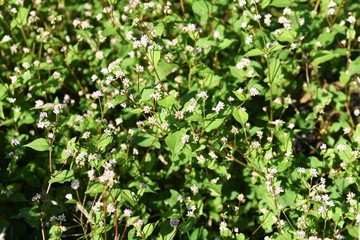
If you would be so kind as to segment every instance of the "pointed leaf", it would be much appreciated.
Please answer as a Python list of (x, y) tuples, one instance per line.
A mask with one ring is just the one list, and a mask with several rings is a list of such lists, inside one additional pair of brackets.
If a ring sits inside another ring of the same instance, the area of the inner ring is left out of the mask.
[(234, 108), (234, 109), (232, 113), (233, 116), (239, 123), (243, 125), (247, 122), (249, 117), (246, 111), (242, 110), (238, 108)]
[(25, 147), (28, 147), (33, 149), (37, 151), (49, 151), (51, 149), (49, 145), (48, 140), (47, 140), (44, 138), (39, 138), (35, 140), (30, 143), (25, 145)]
[(51, 178), (49, 181), (49, 183), (61, 183), (68, 182), (74, 180), (74, 174), (73, 170), (63, 170), (63, 171), (56, 173), (55, 172), (55, 177)]
[(145, 225), (142, 231), (143, 231), (145, 235), (144, 237), (145, 239), (149, 237), (153, 232), (155, 228), (159, 221), (158, 221), (154, 223), (149, 223)]
[(181, 140), (184, 135), (187, 132), (183, 129), (181, 130), (176, 132), (168, 135), (165, 140), (166, 145), (167, 145), (172, 153), (173, 154), (177, 154), (181, 151), (184, 146), (184, 144)]

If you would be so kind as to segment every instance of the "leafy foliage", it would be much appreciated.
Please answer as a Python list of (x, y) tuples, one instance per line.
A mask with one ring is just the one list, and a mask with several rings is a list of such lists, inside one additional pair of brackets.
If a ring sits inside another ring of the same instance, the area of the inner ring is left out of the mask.
[(348, 239), (359, 238), (360, 206), (358, 201), (360, 177), (359, 152), (360, 148), (359, 101), (360, 97), (359, 8), (357, 1), (245, 0), (115, 1), (44, 1), (0, 0), (0, 145), (0, 204), (0, 239), (123, 239)]

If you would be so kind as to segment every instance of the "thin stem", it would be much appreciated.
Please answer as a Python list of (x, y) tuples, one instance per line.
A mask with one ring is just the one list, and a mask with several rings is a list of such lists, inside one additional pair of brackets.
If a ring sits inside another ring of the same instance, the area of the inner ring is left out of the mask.
[(184, 1), (182, 0), (180, 0), (180, 4), (183, 16), (184, 14), (185, 16), (185, 12)]
[(107, 207), (107, 203), (106, 188), (105, 188), (103, 192), (103, 206), (104, 222), (104, 240), (107, 240), (107, 226), (106, 221)]
[(123, 240), (124, 237), (127, 229), (128, 225), (126, 224), (122, 234), (120, 240)]
[(266, 57), (266, 61), (268, 70), (268, 74), (270, 89), (270, 122), (274, 121), (273, 120), (273, 93), (272, 84), (273, 78), (272, 80), (272, 75), (270, 67), (270, 65), (268, 57)]

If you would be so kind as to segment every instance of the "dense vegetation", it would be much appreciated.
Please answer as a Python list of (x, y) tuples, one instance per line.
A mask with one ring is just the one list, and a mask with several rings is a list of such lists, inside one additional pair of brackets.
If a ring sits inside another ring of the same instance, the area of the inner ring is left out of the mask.
[(0, 8), (0, 239), (289, 239), (352, 239), (360, 237), (360, 205), (358, 201), (360, 180), (359, 152), (360, 148), (360, 109), (359, 2), (342, 0), (219, 0), (139, 1), (1, 0)]

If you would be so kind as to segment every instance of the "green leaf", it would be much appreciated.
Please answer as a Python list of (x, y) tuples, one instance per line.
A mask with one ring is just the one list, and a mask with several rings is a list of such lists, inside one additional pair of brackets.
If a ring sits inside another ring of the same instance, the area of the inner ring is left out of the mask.
[(91, 196), (96, 196), (98, 194), (102, 193), (104, 189), (104, 186), (102, 184), (98, 183), (95, 183), (93, 184), (87, 189), (85, 193), (90, 195)]
[(220, 233), (221, 237), (226, 239), (231, 238), (233, 238), (233, 235), (230, 229), (225, 229), (225, 231), (220, 231)]
[(109, 4), (112, 5), (116, 4), (117, 2), (117, 0), (108, 0)]
[(290, 207), (295, 205), (296, 197), (296, 193), (294, 191), (288, 190), (284, 192), (284, 194), (280, 196), (281, 202), (282, 202), (284, 207), (290, 206)]
[(194, 218), (188, 218), (185, 222), (180, 225), (180, 230), (183, 232), (188, 232), (192, 229), (196, 222)]
[(124, 102), (127, 98), (126, 96), (119, 94), (112, 100), (112, 103), (116, 106)]
[(0, 118), (5, 119), (5, 116), (3, 110), (3, 104), (4, 103), (0, 102)]
[(8, 95), (8, 87), (4, 84), (0, 84), (0, 100), (4, 100)]
[(174, 189), (170, 189), (170, 193), (171, 195), (169, 199), (167, 199), (167, 201), (170, 206), (171, 207), (173, 208), (178, 202), (178, 198), (180, 194), (175, 190)]
[(187, 130), (183, 129), (181, 130), (168, 135), (165, 140), (165, 142), (168, 147), (172, 153), (173, 154), (178, 154), (183, 148), (184, 147), (184, 143), (182, 143), (182, 137), (185, 135), (186, 131)]
[(244, 126), (246, 122), (247, 122), (249, 117), (246, 111), (244, 111), (238, 108), (234, 108), (233, 112), (232, 113), (233, 117), (241, 124)]
[(322, 51), (318, 54), (317, 54), (312, 62), (314, 65), (318, 65), (325, 62), (332, 60), (335, 56), (336, 55), (332, 52), (325, 50), (323, 51)]
[(49, 151), (51, 149), (49, 145), (48, 140), (47, 140), (44, 138), (40, 138), (36, 139), (30, 143), (23, 146), (31, 148), (37, 151)]
[(324, 163), (319, 160), (316, 156), (311, 156), (309, 157), (310, 165), (312, 168), (316, 168), (323, 167), (324, 165)]
[(201, 17), (201, 21), (206, 21), (208, 20), (211, 7), (209, 2), (204, 0), (199, 0), (201, 1), (197, 1), (192, 4), (192, 9), (194, 13)]
[(14, 217), (17, 218), (24, 218), (25, 220), (31, 227), (36, 228), (40, 228), (40, 219), (41, 215), (39, 209), (40, 208), (36, 205), (30, 208), (24, 208), (20, 209), (18, 216)]
[(143, 133), (139, 133), (133, 138), (133, 142), (139, 146), (144, 147), (149, 147), (153, 145), (155, 145), (156, 142), (158, 142), (155, 136), (149, 134)]
[(265, 53), (263, 50), (255, 48), (256, 49), (253, 49), (247, 52), (247, 54), (246, 52), (244, 56), (247, 57), (251, 57), (258, 56), (266, 54)]
[(49, 240), (54, 240), (61, 239), (62, 234), (60, 229), (59, 225), (54, 225), (50, 228), (49, 232), (50, 236)]
[(234, 95), (241, 101), (246, 101), (246, 96), (244, 94), (240, 93), (237, 91), (233, 91)]
[(222, 79), (222, 77), (217, 75), (211, 74), (210, 74), (203, 79), (198, 80), (201, 85), (202, 86), (207, 88), (208, 89), (212, 89), (218, 86), (219, 86), (220, 83)]
[(156, 67), (158, 65), (161, 55), (161, 51), (157, 49), (151, 48), (152, 49), (148, 49), (148, 51), (147, 56), (151, 63), (153, 67)]
[(350, 81), (351, 77), (359, 73), (360, 73), (360, 57), (357, 57), (356, 59), (349, 64), (348, 71), (341, 71), (340, 74), (340, 82), (345, 85), (346, 84)]
[[(157, 79), (157, 75), (160, 79), (160, 81), (163, 80), (165, 80), (168, 75), (173, 71), (173, 69), (177, 67), (177, 65), (168, 63), (165, 60), (161, 59), (156, 67), (157, 74), (156, 77)], [(158, 78), (157, 80), (159, 80)]]
[(143, 230), (142, 230), (145, 235), (144, 238), (147, 239), (153, 232), (155, 228), (159, 221), (158, 221), (154, 223), (149, 223), (144, 226)]
[(97, 149), (102, 151), (105, 150), (106, 147), (112, 142), (113, 138), (112, 136), (105, 136), (104, 138), (99, 141), (97, 145)]
[(127, 202), (133, 206), (137, 205), (136, 204), (136, 200), (134, 196), (133, 196), (131, 191), (126, 189), (125, 190), (121, 190), (121, 194), (122, 198), (124, 198)]
[(221, 43), (220, 43), (218, 47), (219, 47), (220, 50), (223, 50), (227, 48), (237, 40), (233, 39), (223, 39)]
[(208, 181), (207, 186), (210, 191), (211, 196), (220, 197), (221, 195), (222, 189), (222, 185), (216, 184), (209, 182)]
[(347, 225), (346, 228), (350, 236), (354, 238), (352, 239), (358, 239), (359, 237), (359, 226), (357, 225)]
[(238, 233), (240, 234), (236, 235), (236, 240), (245, 240), (245, 235), (242, 233)]
[(355, 39), (356, 35), (356, 31), (353, 29), (348, 29), (346, 32), (347, 39), (351, 40)]
[(223, 123), (225, 119), (226, 118), (218, 118), (214, 120), (209, 120), (205, 121), (205, 127), (206, 125), (205, 130), (207, 132), (209, 132), (220, 127)]
[(271, 6), (277, 7), (280, 8), (290, 7), (292, 4), (293, 3), (289, 0), (273, 0), (270, 5)]
[(144, 88), (141, 93), (141, 102), (148, 102), (150, 100), (151, 96), (152, 93), (153, 95), (154, 91), (155, 93), (154, 88), (148, 87), (150, 88)]
[(177, 230), (177, 228), (172, 228), (168, 222), (164, 222), (161, 226), (159, 236), (157, 239), (158, 240), (171, 240), (175, 237)]
[(16, 19), (17, 25), (17, 27), (21, 28), (23, 26), (27, 24), (28, 14), (30, 9), (28, 8), (20, 7), (20, 8), (17, 15)]
[(295, 41), (297, 33), (296, 31), (292, 30), (288, 30), (284, 28), (279, 30), (281, 30), (281, 33), (279, 35), (275, 34), (274, 35), (276, 38), (277, 36), (278, 41), (283, 42), (287, 42), (291, 43)]
[(270, 212), (269, 213), (265, 215), (260, 217), (260, 221), (262, 221), (262, 227), (265, 231), (266, 232), (271, 232), (272, 228), (272, 227), (277, 221), (277, 219), (274, 213)]
[(163, 22), (161, 21), (160, 21), (156, 24), (155, 31), (156, 36), (160, 36), (158, 37), (162, 36), (163, 32), (164, 32), (165, 26)]
[(238, 81), (241, 83), (244, 81), (246, 74), (242, 69), (239, 69), (233, 66), (231, 66), (229, 67), (231, 75), (236, 78), (240, 80)]
[(108, 27), (103, 30), (102, 33), (103, 36), (106, 37), (113, 35), (116, 33), (118, 26), (116, 25), (113, 27)]
[(271, 1), (269, 0), (262, 0), (261, 3), (261, 8), (264, 9), (269, 5)]
[(170, 109), (168, 108), (170, 108), (177, 103), (176, 99), (175, 98), (176, 91), (172, 90), (169, 94), (169, 95), (162, 99), (158, 100), (159, 107), (160, 106)]
[(57, 171), (54, 173), (54, 177), (49, 180), (49, 183), (62, 183), (71, 181), (75, 179), (74, 176), (74, 171), (72, 170), (65, 170), (61, 171)]

